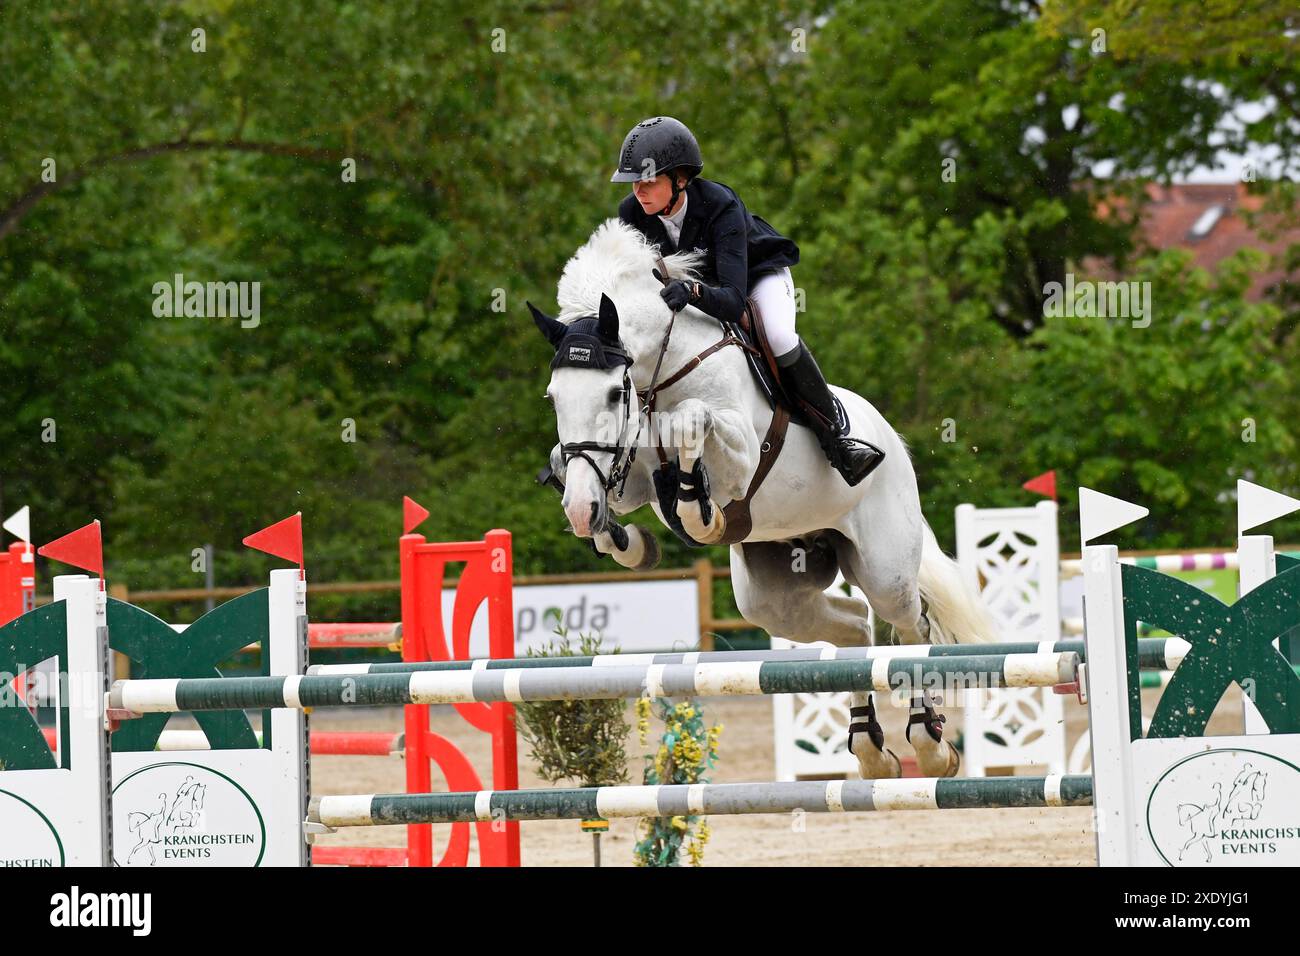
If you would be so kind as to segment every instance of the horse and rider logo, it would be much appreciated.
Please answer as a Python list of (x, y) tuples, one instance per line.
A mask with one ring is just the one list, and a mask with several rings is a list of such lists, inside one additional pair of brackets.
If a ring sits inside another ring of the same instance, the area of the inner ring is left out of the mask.
[[(253, 795), (238, 782), (238, 776), (249, 777), (232, 764), (230, 775), (212, 767), (179, 761), (147, 764), (130, 773), (114, 789), (115, 858), (119, 866), (191, 866), (196, 865), (255, 866), (261, 862), (266, 846), (266, 823)], [(114, 757), (147, 760), (148, 755), (119, 754)], [(220, 759), (222, 752), (213, 750), (209, 759)], [(260, 799), (267, 799), (270, 792), (263, 792)]]
[(1223, 798), (1223, 783), (1217, 782), (1212, 785), (1212, 797), (1204, 804), (1186, 803), (1178, 806), (1179, 823), (1189, 834), (1187, 841), (1179, 848), (1178, 859), (1182, 863), (1189, 852), (1203, 854), (1205, 864), (1214, 862), (1209, 840), (1230, 832), (1233, 825), (1245, 821), (1253, 821), (1258, 818), (1264, 801), (1267, 779), (1267, 775), (1247, 763), (1231, 782), (1226, 805)]
[(171, 796), (165, 792), (158, 794), (158, 805), (151, 811), (132, 811), (127, 814), (128, 828), (138, 841), (127, 856), (126, 865), (133, 865), (138, 852), (148, 857), (148, 865), (157, 865), (156, 848), (162, 848), (170, 837), (200, 828), (203, 822), (203, 807), (206, 787), (187, 776)]
[(1147, 824), (1158, 853), (1171, 866), (1269, 865), (1287, 857), (1300, 839), (1300, 821), (1296, 815), (1300, 794), (1300, 768), (1272, 755), (1246, 750), (1212, 750), (1183, 759), (1167, 770), (1151, 790), (1147, 811)]

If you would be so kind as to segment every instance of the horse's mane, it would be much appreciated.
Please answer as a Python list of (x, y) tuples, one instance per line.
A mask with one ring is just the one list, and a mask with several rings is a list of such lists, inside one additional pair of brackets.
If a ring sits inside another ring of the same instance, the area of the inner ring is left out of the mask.
[[(607, 294), (619, 304), (620, 290), (635, 295), (657, 290), (658, 286), (651, 274), (658, 248), (635, 229), (612, 217), (600, 225), (585, 244), (577, 250), (566, 265), (558, 284), (557, 301), (560, 309), (559, 319), (566, 322), (597, 313), (601, 294)], [(670, 278), (696, 278), (704, 254), (696, 252), (678, 252), (664, 257)]]

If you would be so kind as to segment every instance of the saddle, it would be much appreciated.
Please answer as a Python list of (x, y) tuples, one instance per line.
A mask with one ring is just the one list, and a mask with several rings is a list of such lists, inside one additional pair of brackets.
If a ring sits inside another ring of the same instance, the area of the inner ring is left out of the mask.
[[(652, 413), (657, 392), (681, 379), (714, 352), (733, 344), (741, 347), (757, 385), (774, 413), (760, 446), (760, 458), (745, 495), (732, 501), (723, 508), (725, 527), (722, 538), (709, 544), (735, 544), (747, 537), (752, 530), (751, 501), (780, 456), (790, 420), (819, 431), (844, 425), (847, 421), (846, 414), (837, 397), (836, 404), (840, 422), (830, 424), (816, 409), (799, 399), (783, 385), (781, 371), (767, 337), (760, 308), (752, 298), (747, 298), (746, 307), (738, 322), (719, 321), (724, 335), (719, 341), (698, 355), (663, 382), (651, 388), (642, 398)], [(690, 538), (677, 516), (678, 488), (683, 476), (675, 460), (670, 460), (661, 445), (657, 449), (660, 465), (653, 477), (660, 508), (670, 529), (687, 545), (693, 547), (709, 546)], [(694, 490), (707, 501), (708, 490), (707, 486)], [(659, 259), (660, 275), (667, 277), (667, 269)]]
[[(767, 338), (761, 312), (755, 300), (747, 297), (745, 310), (731, 331), (751, 347), (744, 350), (756, 383), (772, 408), (784, 407), (794, 422), (817, 431), (847, 424), (846, 414), (838, 397), (834, 396), (839, 422), (829, 423), (820, 412), (800, 399), (784, 386), (781, 369)], [(725, 329), (729, 323), (722, 323)]]

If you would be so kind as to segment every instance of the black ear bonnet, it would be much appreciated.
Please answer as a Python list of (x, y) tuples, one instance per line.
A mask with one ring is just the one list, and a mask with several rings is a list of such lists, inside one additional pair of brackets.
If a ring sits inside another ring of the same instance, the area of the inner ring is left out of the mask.
[(552, 369), (563, 367), (590, 368), (600, 370), (609, 370), (632, 364), (632, 359), (620, 341), (608, 342), (598, 334), (599, 319), (593, 316), (576, 320), (567, 325), (565, 333), (556, 346), (555, 356), (550, 364)]

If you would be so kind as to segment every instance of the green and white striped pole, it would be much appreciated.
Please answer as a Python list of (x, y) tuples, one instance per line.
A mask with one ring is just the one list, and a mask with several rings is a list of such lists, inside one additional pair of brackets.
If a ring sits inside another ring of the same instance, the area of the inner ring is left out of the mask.
[(1087, 806), (1092, 805), (1092, 779), (1090, 775), (1051, 776), (1044, 777), (920, 778), (810, 782), (638, 786), (447, 793), (325, 796), (312, 800), (308, 821), (332, 828), (379, 825), (449, 823), (470, 821), (656, 817), (687, 815), (810, 812), (872, 812), (936, 809), (976, 809)]
[[(882, 658), (905, 659), (930, 659), (944, 657), (981, 657), (1005, 655), (1075, 653), (1086, 662), (1084, 640), (1073, 639), (1050, 642), (1020, 642), (993, 644), (940, 645), (896, 645), (847, 648), (808, 646), (784, 650), (763, 649), (734, 651), (610, 654), (590, 656), (536, 657), (488, 660), (311, 665), (307, 673), (315, 675), (405, 674), (423, 672), (569, 667), (615, 667), (712, 663), (792, 661), (875, 660)], [(1175, 670), (1187, 651), (1188, 644), (1180, 638), (1144, 638), (1139, 641), (1140, 666), (1145, 670)]]
[(110, 694), (110, 708), (139, 713), (248, 709), (634, 698), (645, 696), (722, 696), (859, 691), (915, 691), (995, 687), (1052, 686), (1076, 681), (1079, 656), (1073, 653), (903, 659), (892, 658), (836, 661), (780, 661), (654, 665), (622, 667), (570, 667), (328, 676), (129, 680), (115, 681)]

